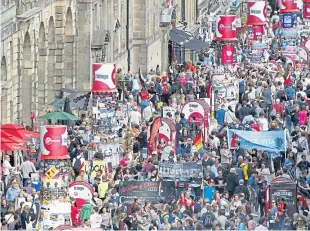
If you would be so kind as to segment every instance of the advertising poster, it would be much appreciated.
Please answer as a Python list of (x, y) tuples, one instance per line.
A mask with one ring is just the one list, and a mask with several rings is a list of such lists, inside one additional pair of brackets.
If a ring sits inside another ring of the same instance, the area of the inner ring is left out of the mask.
[(216, 18), (216, 40), (223, 41), (227, 40), (225, 41), (237, 40), (236, 27), (236, 16), (232, 15), (218, 15)]
[(247, 3), (248, 7), (248, 12), (247, 21), (247, 25), (262, 25), (266, 24), (267, 19), (266, 2), (264, 1), (250, 1)]
[(225, 65), (233, 64), (234, 60), (233, 61), (234, 50), (235, 50), (234, 46), (223, 46), (222, 49), (221, 62), (224, 66)]
[(41, 153), (40, 158), (45, 160), (50, 159), (69, 159), (68, 153), (67, 138), (67, 126), (59, 125), (46, 125), (40, 127), (40, 147)]
[(116, 64), (109, 64), (99, 63), (96, 63), (92, 64), (93, 77), (92, 92), (113, 92), (117, 91), (116, 88)]

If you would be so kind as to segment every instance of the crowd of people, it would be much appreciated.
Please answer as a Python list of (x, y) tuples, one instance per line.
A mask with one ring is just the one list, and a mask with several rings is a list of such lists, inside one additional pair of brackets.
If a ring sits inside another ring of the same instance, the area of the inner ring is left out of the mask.
[[(193, 142), (197, 136), (203, 132), (203, 125), (196, 123), (195, 118), (187, 118), (181, 111), (183, 105), (191, 100), (203, 98), (212, 98), (212, 81), (215, 71), (215, 58), (208, 54), (204, 55), (198, 63), (188, 61), (179, 66), (174, 61), (166, 72), (160, 73), (158, 68), (144, 77), (140, 74), (124, 73), (121, 69), (117, 69), (116, 80), (118, 95), (118, 106), (114, 109), (124, 114), (124, 124), (117, 134), (121, 149), (119, 165), (110, 173), (99, 169), (94, 177), (81, 168), (92, 152), (93, 159), (104, 160), (106, 153), (93, 140), (95, 120), (91, 114), (83, 114), (80, 121), (68, 129), (68, 152), (71, 160), (70, 181), (85, 181), (92, 185), (95, 193), (92, 200), (88, 201), (77, 199), (71, 199), (71, 222), (73, 227), (98, 228), (107, 230), (307, 230), (310, 221), (308, 201), (310, 197), (310, 177), (309, 173), (310, 161), (309, 147), (310, 137), (310, 113), (308, 101), (310, 97), (310, 72), (308, 64), (302, 64), (297, 61), (295, 67), (282, 56), (271, 55), (269, 59), (275, 61), (281, 68), (276, 73), (261, 65), (256, 66), (248, 62), (241, 52), (240, 62), (234, 66), (233, 70), (225, 70), (228, 75), (234, 75), (238, 82), (239, 96), (234, 104), (227, 105), (224, 103), (215, 107), (214, 116), (210, 116), (209, 130), (201, 150), (197, 150)], [(40, 190), (31, 179), (31, 174), (39, 173), (40, 165), (38, 144), (23, 152), (21, 165), (14, 166), (11, 155), (3, 154), (1, 173), (1, 221), (2, 229), (15, 230), (35, 230), (39, 221), (41, 195)], [(193, 163), (201, 164), (202, 179), (177, 179), (175, 183), (175, 197), (168, 200), (155, 200), (138, 197), (133, 198), (133, 203), (123, 203), (121, 199), (120, 184), (125, 181), (160, 182), (170, 180), (159, 176), (158, 170), (161, 163)], [(237, 148), (229, 149), (227, 133), (229, 128), (260, 132), (271, 131), (286, 131), (286, 151), (269, 153), (263, 150), (245, 149), (237, 142)], [(166, 105), (176, 110), (174, 114), (168, 113), (167, 117), (176, 125), (176, 146), (163, 140), (155, 140), (153, 151), (149, 152), (149, 139), (155, 119), (162, 116), (162, 110)], [(281, 176), (297, 184), (296, 208), (290, 209), (285, 199), (271, 199), (266, 207), (267, 187), (274, 178)], [(242, 43), (238, 49), (242, 52)]]

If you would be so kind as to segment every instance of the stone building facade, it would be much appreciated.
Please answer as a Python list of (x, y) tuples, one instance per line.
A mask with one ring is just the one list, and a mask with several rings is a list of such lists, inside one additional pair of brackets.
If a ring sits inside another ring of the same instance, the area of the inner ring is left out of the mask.
[[(166, 69), (168, 62), (168, 41), (169, 27), (160, 27), (160, 14), (167, 0), (160, 1), (156, 0), (1, 0), (1, 123), (20, 123), (24, 121), (29, 124), (33, 113), (37, 116), (47, 113), (48, 106), (54, 99), (63, 97), (63, 88), (74, 89), (82, 93), (89, 92), (91, 85), (91, 64), (96, 62), (105, 63), (114, 63), (125, 71), (130, 71), (134, 73), (140, 69), (145, 74), (159, 65), (162, 71)], [(189, 18), (195, 20), (189, 11), (191, 7), (186, 11)], [(194, 3), (196, 0), (185, 1)]]

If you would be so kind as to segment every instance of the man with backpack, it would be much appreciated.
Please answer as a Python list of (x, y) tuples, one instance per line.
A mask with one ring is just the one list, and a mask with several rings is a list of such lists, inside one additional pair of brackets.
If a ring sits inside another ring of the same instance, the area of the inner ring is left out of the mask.
[(207, 205), (206, 210), (207, 210), (206, 212), (202, 214), (202, 218), (201, 219), (203, 222), (203, 224), (206, 230), (211, 230), (213, 226), (213, 224), (216, 219), (216, 218), (213, 212), (212, 213), (212, 209), (211, 205)]
[(80, 169), (82, 165), (85, 161), (85, 159), (83, 153), (81, 153), (83, 152), (79, 153), (77, 157), (73, 159), (72, 166), (73, 166), (73, 170), (76, 176), (79, 174), (80, 170)]
[(161, 98), (162, 102), (167, 104), (168, 106), (169, 102), (168, 101), (170, 97), (171, 93), (171, 87), (169, 83), (168, 84), (167, 79), (163, 79), (162, 82), (162, 96)]

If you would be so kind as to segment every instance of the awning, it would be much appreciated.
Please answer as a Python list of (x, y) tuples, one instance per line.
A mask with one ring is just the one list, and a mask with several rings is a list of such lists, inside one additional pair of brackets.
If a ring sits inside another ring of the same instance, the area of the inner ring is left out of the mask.
[(173, 28), (170, 32), (170, 39), (171, 41), (194, 51), (199, 52), (208, 48), (209, 47), (209, 43), (207, 43), (194, 37), (189, 34), (186, 33), (186, 32)]

